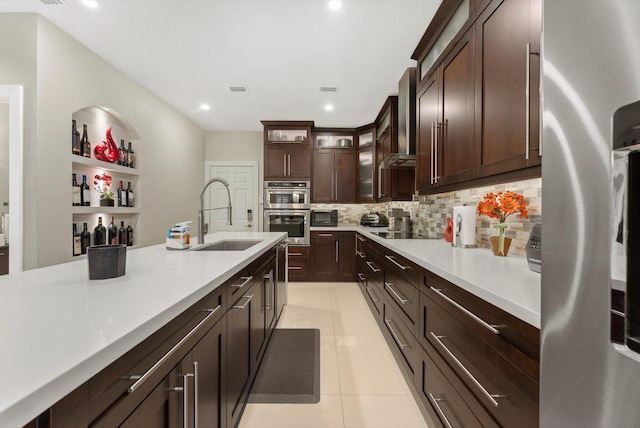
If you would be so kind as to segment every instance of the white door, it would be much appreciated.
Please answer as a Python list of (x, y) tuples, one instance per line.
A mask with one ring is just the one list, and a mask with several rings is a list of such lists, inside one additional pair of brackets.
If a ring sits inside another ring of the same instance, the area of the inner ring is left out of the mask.
[[(227, 225), (227, 209), (222, 209), (205, 212), (205, 221), (209, 226), (209, 233), (226, 230), (241, 231), (258, 231), (258, 162), (231, 162), (214, 161), (205, 163), (205, 181), (218, 176), (228, 182), (232, 208), (232, 226)], [(228, 207), (228, 195), (225, 186), (220, 183), (212, 183), (205, 194), (204, 208)]]

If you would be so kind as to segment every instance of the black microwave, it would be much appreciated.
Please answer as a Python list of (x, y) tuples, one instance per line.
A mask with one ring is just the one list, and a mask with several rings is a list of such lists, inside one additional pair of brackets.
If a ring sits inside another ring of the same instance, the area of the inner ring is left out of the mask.
[(311, 226), (338, 226), (338, 210), (311, 210)]

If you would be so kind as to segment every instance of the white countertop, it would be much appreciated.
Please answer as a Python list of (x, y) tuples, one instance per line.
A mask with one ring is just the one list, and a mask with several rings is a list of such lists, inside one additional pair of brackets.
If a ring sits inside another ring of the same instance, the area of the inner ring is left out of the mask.
[(529, 270), (526, 258), (512, 254), (505, 257), (493, 256), (491, 250), (482, 248), (470, 249), (454, 248), (443, 239), (384, 239), (371, 232), (386, 232), (386, 228), (365, 227), (357, 225), (346, 225), (335, 227), (312, 227), (311, 230), (357, 231), (450, 282), (539, 329), (540, 325), (541, 283), (541, 274)]
[(219, 252), (171, 251), (160, 245), (127, 251), (126, 275), (118, 278), (89, 281), (88, 264), (85, 258), (77, 261), (0, 277), (0, 427), (21, 427), (202, 298), (285, 237), (284, 233), (222, 232), (208, 235), (204, 242), (213, 242), (225, 239), (263, 239), (260, 243), (244, 251)]

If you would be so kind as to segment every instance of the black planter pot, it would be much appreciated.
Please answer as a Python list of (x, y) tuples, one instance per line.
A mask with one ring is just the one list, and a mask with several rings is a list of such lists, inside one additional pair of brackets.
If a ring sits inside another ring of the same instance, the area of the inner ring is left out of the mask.
[(112, 199), (100, 199), (100, 206), (103, 207), (113, 207), (114, 205), (114, 200)]

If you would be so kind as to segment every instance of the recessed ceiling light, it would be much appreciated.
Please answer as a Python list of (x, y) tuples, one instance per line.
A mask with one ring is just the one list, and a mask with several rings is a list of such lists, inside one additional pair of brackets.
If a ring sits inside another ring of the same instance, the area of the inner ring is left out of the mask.
[(320, 92), (337, 92), (337, 87), (323, 86), (320, 87)]
[(209, 104), (203, 103), (200, 105), (200, 109), (203, 110), (207, 111), (211, 108)]
[(334, 11), (338, 11), (342, 6), (342, 1), (340, 0), (330, 0), (328, 4), (330, 10)]
[(82, 3), (86, 6), (92, 8), (97, 8), (98, 6), (98, 4), (96, 0), (82, 0)]
[(248, 90), (248, 88), (244, 86), (230, 86), (229, 88), (231, 92), (247, 92)]
[(332, 111), (334, 109), (333, 105), (329, 104), (326, 104), (324, 107), (325, 111)]

